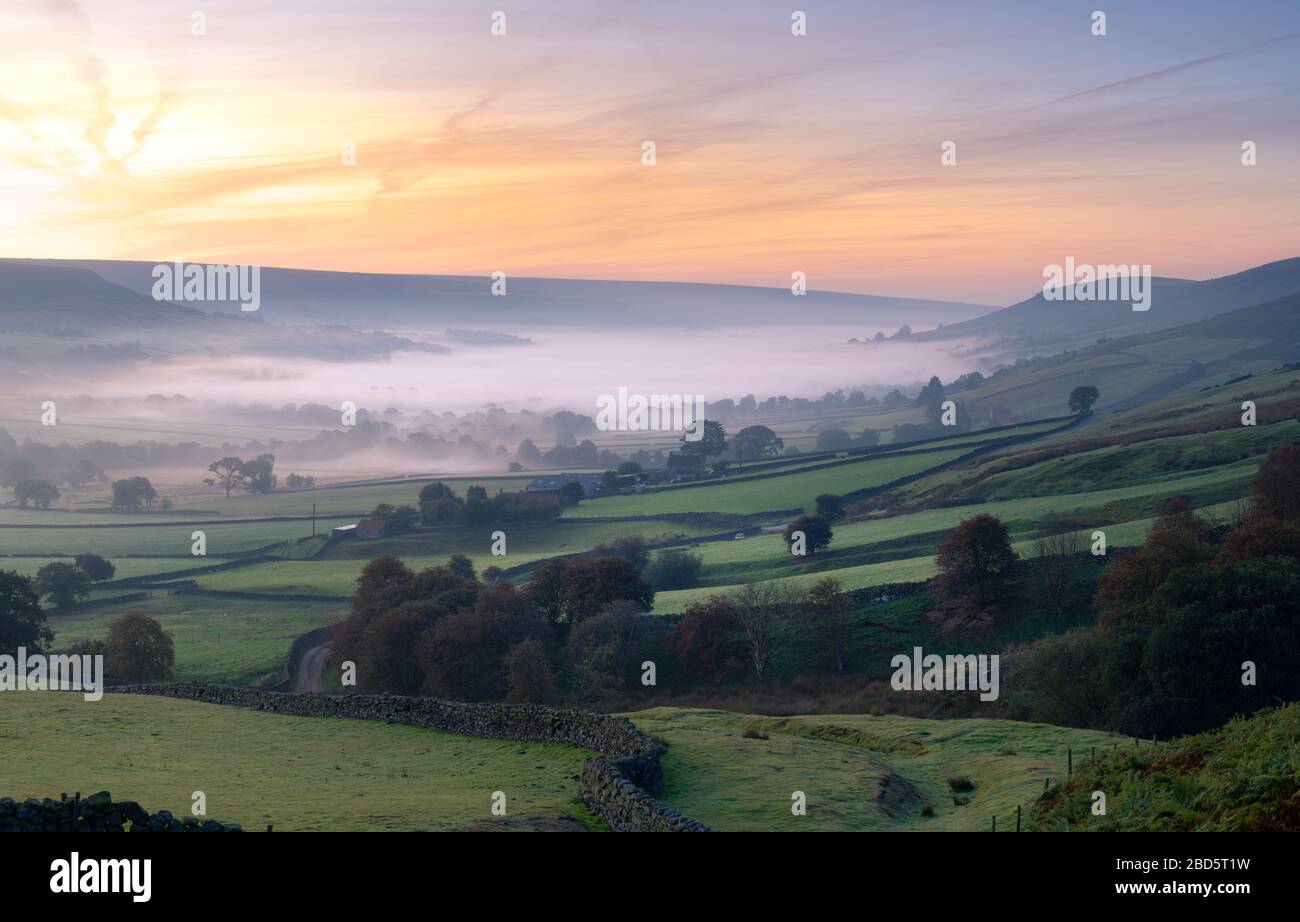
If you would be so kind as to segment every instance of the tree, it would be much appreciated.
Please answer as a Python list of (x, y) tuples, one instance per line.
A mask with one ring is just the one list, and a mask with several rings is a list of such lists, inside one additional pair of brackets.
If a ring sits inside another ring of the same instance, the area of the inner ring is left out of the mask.
[(533, 441), (526, 438), (519, 445), (515, 454), (523, 464), (536, 465), (542, 462), (542, 454)]
[(635, 683), (642, 658), (639, 654), (643, 636), (642, 613), (632, 604), (620, 601), (612, 603), (590, 618), (574, 626), (569, 634), (566, 646), (566, 655), (574, 676), (574, 689), (581, 703), (596, 702), (616, 691), (630, 687)]
[(796, 532), (802, 532), (804, 536), (804, 549), (808, 555), (812, 555), (829, 545), (833, 539), (833, 532), (827, 520), (816, 515), (812, 516), (805, 515), (788, 524), (783, 534), (784, 539), (788, 546), (793, 550), (794, 537)]
[(762, 425), (753, 425), (741, 429), (734, 438), (738, 461), (753, 460), (778, 456), (784, 448), (784, 442), (769, 427)]
[(42, 597), (49, 597), (56, 607), (62, 608), (72, 604), (89, 594), (90, 580), (85, 573), (72, 564), (61, 562), (53, 562), (43, 566), (38, 570), (34, 584), (36, 592)]
[(503, 664), (508, 685), (507, 702), (546, 704), (555, 701), (557, 691), (553, 668), (544, 646), (538, 639), (530, 638), (512, 647), (505, 657)]
[(618, 537), (610, 545), (598, 544), (593, 550), (593, 556), (610, 556), (621, 557), (634, 565), (638, 571), (644, 570), (650, 559), (650, 554), (643, 536), (636, 534)]
[[(1238, 565), (1203, 565), (1177, 571), (1157, 590), (1152, 601), (1152, 623), (1143, 653), (1143, 671), (1152, 692), (1147, 724), (1141, 730), (1169, 736), (1193, 733), (1221, 725), (1236, 714), (1249, 714), (1264, 706), (1300, 699), (1300, 621), (1294, 616), (1300, 609), (1300, 564), (1290, 559), (1265, 558)], [(1244, 662), (1255, 663), (1255, 685), (1242, 682)]]
[(1070, 394), (1068, 404), (1070, 411), (1082, 415), (1088, 414), (1095, 403), (1099, 398), (1099, 391), (1095, 386), (1089, 385), (1074, 387)]
[(1021, 650), (1016, 658), (1015, 691), (1027, 693), (1028, 719), (1065, 726), (1105, 729), (1110, 726), (1112, 690), (1106, 663), (1112, 658), (1113, 640), (1102, 632), (1086, 628), (1043, 638)]
[(561, 506), (573, 506), (578, 504), (586, 495), (582, 484), (578, 481), (568, 481), (561, 488), (559, 492), (559, 502)]
[(119, 683), (142, 683), (172, 680), (175, 655), (172, 634), (163, 629), (158, 621), (140, 612), (131, 612), (112, 623), (109, 627), (105, 644), (105, 673)]
[(689, 440), (683, 435), (681, 452), (689, 454), (701, 454), (706, 457), (720, 457), (728, 450), (727, 434), (721, 423), (713, 420), (704, 420), (702, 427), (702, 434), (700, 438), (695, 440)]
[(79, 555), (75, 558), (75, 566), (84, 573), (89, 580), (96, 582), (112, 579), (115, 574), (115, 566), (109, 561), (98, 555), (86, 553)]
[(619, 489), (619, 474), (614, 470), (610, 469), (603, 472), (601, 480), (601, 492), (608, 494), (618, 493)]
[(940, 379), (936, 376), (932, 376), (928, 383), (922, 388), (915, 402), (917, 406), (926, 408), (927, 414), (938, 409), (943, 402), (945, 397), (944, 387)]
[(1099, 614), (1099, 624), (1106, 629), (1122, 624), (1147, 625), (1151, 620), (1150, 601), (1157, 588), (1176, 570), (1207, 562), (1215, 556), (1216, 550), (1211, 540), (1207, 524), (1196, 515), (1185, 499), (1179, 498), (1165, 504), (1160, 515), (1139, 548), (1116, 556), (1101, 574), (1093, 603)]
[(667, 549), (659, 552), (644, 573), (645, 580), (657, 591), (677, 590), (691, 588), (697, 584), (702, 573), (703, 559), (700, 555), (690, 553), (681, 549)]
[(246, 482), (245, 486), (249, 493), (260, 494), (272, 492), (276, 486), (277, 478), (274, 472), (275, 456), (265, 452), (254, 459), (244, 463), (242, 467)]
[(112, 504), (114, 508), (124, 510), (136, 510), (142, 505), (150, 507), (157, 497), (157, 493), (148, 479), (139, 475), (124, 479), (112, 483)]
[(966, 602), (977, 611), (984, 611), (1000, 598), (1010, 582), (1017, 559), (1011, 545), (1007, 527), (996, 517), (985, 512), (962, 521), (938, 545), (936, 560), (940, 572), (936, 580), (937, 595), (945, 602)]
[(619, 464), (617, 468), (617, 473), (622, 476), (633, 475), (638, 475), (643, 472), (643, 468), (641, 464), (633, 461), (624, 461)]
[(233, 490), (245, 484), (248, 478), (244, 461), (238, 457), (228, 456), (209, 465), (208, 470), (214, 474), (215, 483), (224, 489), (227, 499)]
[(29, 501), (41, 509), (48, 509), (51, 503), (60, 497), (60, 491), (48, 482), (39, 480), (27, 480), (17, 483), (14, 487), (14, 495), (19, 504), (19, 508), (26, 508)]
[(843, 591), (840, 582), (832, 577), (826, 577), (812, 586), (808, 593), (807, 604), (817, 624), (816, 637), (819, 643), (826, 651), (837, 675), (844, 672), (849, 641), (853, 625), (853, 605), (851, 597)]
[(869, 428), (865, 428), (858, 439), (858, 444), (865, 447), (873, 447), (878, 445), (880, 441), (880, 435), (879, 431)]
[(595, 614), (611, 602), (622, 599), (632, 602), (642, 611), (649, 611), (653, 604), (654, 590), (643, 581), (637, 568), (621, 557), (578, 556), (564, 559), (545, 560), (535, 568), (528, 581), (528, 594), (551, 623), (565, 621), (576, 623)]
[(1300, 446), (1284, 446), (1273, 449), (1261, 465), (1252, 483), (1252, 500), (1255, 512), (1260, 516), (1286, 522), (1300, 522)]
[(843, 429), (834, 428), (821, 431), (818, 435), (816, 445), (818, 451), (837, 451), (847, 449), (853, 446), (854, 440), (850, 433)]
[(286, 486), (290, 489), (310, 489), (315, 487), (315, 480), (313, 476), (304, 476), (292, 471), (286, 478)]
[(692, 680), (714, 685), (732, 681), (746, 670), (746, 651), (738, 628), (734, 599), (716, 594), (703, 602), (694, 602), (686, 605), (682, 616), (669, 632), (665, 640), (666, 647), (676, 663)]
[(845, 509), (843, 497), (829, 493), (820, 495), (815, 498), (815, 515), (829, 522), (833, 522), (844, 515)]
[(26, 459), (17, 459), (6, 466), (0, 474), (0, 486), (7, 487), (12, 487), (23, 481), (35, 480), (39, 479), (39, 474), (33, 463)]
[(1033, 583), (1040, 599), (1046, 608), (1059, 617), (1065, 614), (1078, 583), (1081, 566), (1081, 555), (1085, 548), (1085, 542), (1081, 533), (1063, 525), (1057, 528), (1047, 527), (1035, 540), (1036, 559), (1033, 574)]
[(47, 626), (45, 614), (41, 607), (38, 593), (31, 580), (13, 571), (0, 570), (0, 654), (15, 655), (19, 647), (25, 648), (29, 653), (42, 653), (53, 639), (53, 634)]
[(747, 584), (733, 596), (733, 617), (756, 679), (761, 684), (768, 680), (773, 662), (789, 645), (796, 635), (793, 616), (803, 601), (797, 590), (787, 584), (767, 582)]

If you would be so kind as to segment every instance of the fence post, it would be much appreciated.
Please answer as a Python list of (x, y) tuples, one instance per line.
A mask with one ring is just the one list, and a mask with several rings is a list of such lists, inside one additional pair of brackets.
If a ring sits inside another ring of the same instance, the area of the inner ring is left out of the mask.
[(266, 831), (269, 833), (273, 831), (273, 824), (268, 824), (267, 827)]
[(1017, 804), (1016, 813), (1016, 832), (1021, 832), (1021, 806)]
[(1067, 778), (1072, 776), (1072, 748), (1067, 748)]
[(76, 831), (80, 831), (79, 819), (80, 815), (80, 804), (81, 796), (79, 791), (76, 791), (74, 797), (74, 805), (73, 818), (74, 828)]
[(996, 828), (996, 813), (992, 817), (992, 832), (996, 833), (997, 829)]

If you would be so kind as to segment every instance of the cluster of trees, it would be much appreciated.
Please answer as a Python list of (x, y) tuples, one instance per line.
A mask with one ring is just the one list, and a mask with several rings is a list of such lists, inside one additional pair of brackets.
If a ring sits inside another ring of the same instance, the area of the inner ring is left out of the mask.
[(825, 578), (806, 591), (793, 584), (772, 582), (748, 584), (732, 595), (715, 595), (702, 602), (690, 603), (666, 637), (665, 646), (681, 679), (691, 684), (720, 685), (749, 680), (763, 683), (771, 677), (775, 668), (798, 642), (811, 645), (814, 658), (821, 661), (828, 671), (843, 673), (849, 665), (849, 643), (853, 626), (854, 604), (835, 578)]
[(635, 680), (625, 641), (640, 631), (640, 615), (650, 609), (654, 592), (642, 581), (635, 565), (618, 556), (585, 556), (545, 562), (521, 591), (505, 580), (479, 581), (469, 560), (457, 554), (445, 564), (414, 573), (396, 557), (379, 557), (369, 562), (359, 578), (348, 619), (341, 626), (331, 646), (335, 662), (354, 661), (361, 690), (408, 694), (424, 694), (472, 701), (493, 700), (550, 703), (567, 693), (582, 697), (611, 684), (626, 684)]
[(254, 494), (267, 493), (274, 490), (278, 479), (274, 472), (275, 456), (269, 453), (264, 453), (251, 460), (246, 461), (238, 457), (228, 456), (212, 463), (207, 468), (215, 477), (204, 479), (204, 483), (210, 486), (219, 486), (224, 489), (227, 498), (233, 490), (241, 487)]
[(833, 539), (832, 523), (843, 516), (846, 510), (843, 498), (833, 494), (822, 494), (815, 498), (815, 511), (811, 514), (804, 515), (789, 523), (783, 533), (784, 539), (792, 554), (796, 552), (798, 535), (802, 535), (802, 550), (805, 555), (810, 556), (830, 545)]
[(1117, 555), (1102, 574), (1094, 601), (1099, 617), (1095, 628), (1077, 630), (1030, 644), (1016, 654), (1015, 688), (1019, 705), (1030, 719), (1139, 734), (1169, 736), (1200, 731), (1277, 702), (1300, 699), (1300, 527), (1300, 447), (1275, 448), (1253, 482), (1250, 502), (1229, 526), (1212, 526), (1181, 501), (1169, 504), (1141, 547)]
[[(79, 642), (60, 650), (51, 650), (54, 637), (40, 603), (41, 589), (34, 581), (13, 571), (0, 571), (0, 654), (14, 655), (21, 646), (30, 654), (55, 652), (70, 655), (104, 655), (105, 680), (112, 684), (172, 680), (175, 656), (173, 638), (158, 621), (141, 612), (130, 612), (110, 624), (105, 640)], [(93, 555), (86, 555), (85, 566), (94, 569), (112, 565)]]
[[(114, 509), (129, 511), (138, 510), (142, 505), (146, 508), (151, 508), (154, 502), (158, 500), (158, 493), (147, 477), (140, 476), (135, 476), (113, 481), (111, 504)], [(164, 506), (169, 501), (164, 500)]]
[[(446, 524), (467, 525), (501, 523), (520, 521), (542, 521), (554, 519), (560, 515), (560, 509), (541, 497), (520, 492), (510, 493), (501, 491), (490, 497), (484, 487), (474, 484), (467, 488), (463, 499), (441, 480), (424, 485), (419, 494), (417, 510), (407, 506), (398, 507), (394, 515), (408, 523), (414, 515), (425, 525)], [(581, 492), (581, 486), (575, 483), (565, 486), (577, 486)]]
[(20, 457), (0, 465), (0, 487), (14, 488), (25, 482), (36, 482), (61, 486), (81, 486), (88, 483), (103, 482), (107, 480), (102, 469), (93, 462), (83, 459), (76, 462), (73, 466), (62, 470), (50, 477), (42, 478), (36, 465), (30, 458)]
[(593, 549), (592, 557), (617, 557), (626, 561), (634, 567), (646, 584), (656, 591), (665, 591), (691, 588), (698, 584), (703, 568), (703, 557), (683, 549), (675, 548), (658, 551), (653, 557), (643, 537), (639, 535), (622, 536), (609, 544), (599, 544)]
[(115, 566), (108, 560), (93, 554), (81, 554), (71, 563), (56, 561), (44, 565), (38, 570), (33, 583), (33, 587), (39, 598), (48, 598), (55, 607), (62, 608), (70, 606), (90, 593), (92, 583), (110, 580), (115, 574)]

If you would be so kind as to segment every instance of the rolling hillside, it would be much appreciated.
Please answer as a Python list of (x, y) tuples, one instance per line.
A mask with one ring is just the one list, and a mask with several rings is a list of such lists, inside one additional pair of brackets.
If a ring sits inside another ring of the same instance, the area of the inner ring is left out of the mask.
[(1127, 334), (1149, 332), (1192, 323), (1251, 306), (1271, 302), (1300, 291), (1300, 257), (1270, 263), (1227, 276), (1203, 281), (1153, 277), (1151, 308), (1145, 312), (1134, 312), (1129, 302), (1109, 301), (1046, 301), (1041, 292), (1010, 307), (917, 336), (922, 340), (949, 340), (975, 336), (987, 339), (1035, 340), (1041, 342), (1089, 341), (1103, 334), (1113, 338)]
[[(507, 298), (494, 296), (485, 277), (354, 273), (266, 267), (262, 270), (263, 314), (276, 322), (356, 324), (359, 304), (365, 304), (365, 324), (438, 329), (445, 326), (521, 324), (528, 326), (717, 326), (791, 323), (793, 319), (788, 277), (775, 277), (771, 288), (708, 284), (533, 278), (508, 278)], [(797, 323), (850, 324), (892, 329), (906, 323), (918, 328), (969, 319), (993, 310), (991, 306), (919, 299), (811, 291), (799, 302)], [(150, 291), (153, 262), (54, 260), (40, 263), (91, 271), (115, 285), (147, 295)], [(228, 310), (230, 305), (211, 305), (213, 310)]]

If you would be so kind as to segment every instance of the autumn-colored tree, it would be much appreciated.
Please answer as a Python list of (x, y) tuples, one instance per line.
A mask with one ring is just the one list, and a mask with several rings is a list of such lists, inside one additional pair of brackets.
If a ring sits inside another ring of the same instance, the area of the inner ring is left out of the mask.
[(1150, 622), (1149, 604), (1153, 593), (1174, 570), (1207, 562), (1215, 556), (1216, 550), (1210, 540), (1208, 526), (1194, 511), (1186, 499), (1180, 497), (1168, 502), (1140, 547), (1117, 556), (1102, 573), (1093, 603), (1099, 614), (1099, 625), (1108, 629), (1122, 623), (1145, 624)]
[(538, 639), (527, 639), (514, 646), (506, 655), (504, 665), (508, 686), (507, 701), (517, 703), (550, 704), (559, 696), (552, 663), (544, 645)]
[(938, 546), (936, 560), (940, 572), (935, 581), (935, 593), (942, 602), (963, 603), (978, 611), (984, 611), (1000, 600), (1010, 587), (1017, 560), (1005, 524), (993, 515), (982, 513), (964, 520), (943, 539)]
[(1252, 517), (1233, 528), (1224, 536), (1216, 562), (1239, 564), (1269, 556), (1286, 557), (1300, 559), (1300, 523), (1282, 521), (1268, 518)]
[(157, 620), (141, 612), (131, 612), (110, 624), (105, 642), (104, 672), (117, 683), (138, 683), (172, 680), (175, 656), (172, 633), (165, 631)]
[(722, 684), (739, 676), (745, 670), (745, 651), (738, 630), (734, 600), (718, 594), (702, 602), (693, 602), (686, 605), (682, 616), (668, 633), (665, 644), (674, 661), (690, 681), (711, 684)]
[(565, 559), (545, 561), (533, 571), (528, 584), (529, 593), (539, 608), (553, 624), (565, 621), (576, 623), (598, 612), (611, 602), (622, 599), (632, 602), (643, 611), (649, 611), (653, 604), (654, 590), (643, 581), (637, 567), (621, 557), (578, 556)]
[(1286, 446), (1273, 449), (1264, 461), (1252, 483), (1252, 499), (1257, 515), (1286, 522), (1300, 522), (1300, 446)]

